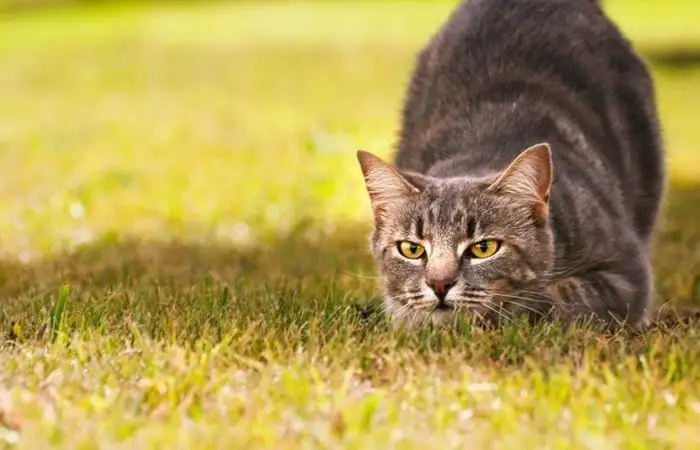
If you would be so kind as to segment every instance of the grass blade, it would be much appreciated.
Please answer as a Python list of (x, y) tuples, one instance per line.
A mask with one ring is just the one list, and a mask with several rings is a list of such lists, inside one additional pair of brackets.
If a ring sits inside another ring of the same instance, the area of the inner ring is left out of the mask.
[(69, 294), (70, 294), (70, 285), (63, 285), (59, 291), (58, 297), (51, 314), (50, 321), (50, 330), (51, 340), (54, 341), (61, 326)]

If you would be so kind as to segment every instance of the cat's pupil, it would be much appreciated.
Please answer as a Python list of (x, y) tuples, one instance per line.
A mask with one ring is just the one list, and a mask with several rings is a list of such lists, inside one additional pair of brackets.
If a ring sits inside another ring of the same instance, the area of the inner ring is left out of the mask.
[(417, 252), (417, 245), (413, 243), (411, 243), (409, 247), (409, 252), (413, 254)]
[(486, 252), (488, 249), (488, 244), (485, 242), (481, 242), (479, 245), (479, 247), (482, 252)]

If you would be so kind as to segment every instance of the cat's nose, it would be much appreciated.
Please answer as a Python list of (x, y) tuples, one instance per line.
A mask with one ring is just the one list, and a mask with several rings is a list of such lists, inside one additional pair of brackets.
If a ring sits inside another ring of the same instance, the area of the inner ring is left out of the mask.
[(450, 289), (455, 285), (455, 280), (450, 278), (441, 278), (443, 279), (428, 280), (428, 284), (434, 292), (440, 301), (442, 302), (445, 298)]

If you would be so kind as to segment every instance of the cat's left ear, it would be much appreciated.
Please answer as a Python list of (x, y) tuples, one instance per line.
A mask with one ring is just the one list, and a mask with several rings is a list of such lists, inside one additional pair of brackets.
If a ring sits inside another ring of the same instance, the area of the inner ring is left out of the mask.
[(538, 219), (544, 219), (547, 215), (552, 179), (552, 163), (550, 147), (547, 143), (541, 143), (532, 146), (523, 151), (508, 167), (488, 189), (497, 190), (507, 194), (527, 200), (532, 201), (536, 207), (535, 211)]
[(393, 202), (405, 199), (420, 193), (424, 189), (428, 182), (426, 178), (418, 174), (404, 173), (367, 151), (359, 150), (356, 155), (364, 177), (365, 183), (370, 199), (375, 217), (379, 219), (387, 205)]

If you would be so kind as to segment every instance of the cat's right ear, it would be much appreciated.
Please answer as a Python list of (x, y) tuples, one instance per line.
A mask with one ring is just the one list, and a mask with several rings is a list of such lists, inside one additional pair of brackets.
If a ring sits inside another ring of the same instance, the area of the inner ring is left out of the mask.
[(374, 155), (366, 151), (357, 150), (357, 158), (363, 174), (366, 186), (370, 199), (375, 217), (379, 218), (386, 205), (391, 203), (419, 193), (425, 187), (423, 178), (418, 175), (410, 174), (402, 174), (395, 168)]

